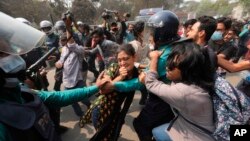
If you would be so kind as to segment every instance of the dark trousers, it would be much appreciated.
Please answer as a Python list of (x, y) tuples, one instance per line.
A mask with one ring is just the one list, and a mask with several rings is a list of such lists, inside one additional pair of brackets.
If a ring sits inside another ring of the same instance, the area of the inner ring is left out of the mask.
[(141, 98), (139, 104), (144, 105), (146, 103), (148, 96), (148, 92), (146, 88), (144, 88), (140, 90), (141, 94)]
[[(50, 116), (55, 125), (55, 128), (58, 133), (59, 133), (60, 119), (60, 108), (50, 108), (49, 110)], [(62, 82), (62, 76), (60, 80), (56, 80), (54, 86), (54, 90), (56, 91), (60, 91), (60, 89)], [(60, 70), (58, 69), (56, 69), (56, 72)]]
[(99, 73), (101, 73), (105, 68), (105, 66), (104, 61), (100, 60), (98, 61), (99, 67)]
[[(76, 115), (80, 117), (84, 115), (84, 113), (81, 108), (79, 104), (77, 102), (73, 104), (72, 105), (73, 109)], [(80, 88), (84, 87), (84, 83), (81, 79), (76, 85), (76, 86), (69, 88), (64, 88), (67, 90), (71, 89)], [(91, 104), (89, 100), (88, 99), (88, 98), (85, 99), (81, 101), (81, 102), (87, 106), (88, 108)]]
[(96, 56), (94, 55), (90, 55), (87, 60), (88, 66), (88, 70), (92, 72), (93, 73), (95, 78), (97, 78), (99, 74), (99, 73), (96, 68), (95, 64), (95, 60)]
[(171, 121), (174, 117), (174, 115), (169, 105), (158, 97), (150, 93), (149, 94), (149, 98), (147, 101), (145, 106), (140, 113), (137, 118), (134, 119), (133, 124), (135, 130), (138, 136), (141, 141), (151, 141), (153, 136), (152, 133), (152, 129), (158, 126)]
[[(62, 82), (62, 78), (61, 76), (60, 80), (55, 80), (54, 89), (56, 91), (60, 91), (60, 89)], [(58, 70), (60, 69), (56, 69), (56, 72), (60, 71)]]

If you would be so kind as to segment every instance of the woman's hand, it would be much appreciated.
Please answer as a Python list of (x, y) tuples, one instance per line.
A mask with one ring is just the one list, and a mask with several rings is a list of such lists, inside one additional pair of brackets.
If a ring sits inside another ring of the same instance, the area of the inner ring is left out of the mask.
[(119, 70), (119, 75), (120, 73), (119, 77), (120, 76), (122, 80), (126, 78), (128, 76), (128, 72), (126, 68), (124, 67), (120, 67)]
[(145, 72), (141, 72), (138, 78), (139, 78), (139, 81), (144, 84), (145, 84), (145, 79), (146, 75)]
[(104, 72), (104, 70), (98, 77), (96, 81), (96, 86), (101, 89), (102, 88), (104, 87), (106, 83), (111, 82), (111, 79), (109, 77), (105, 77)]
[(162, 52), (163, 51), (151, 51), (149, 54), (150, 59), (152, 60), (153, 59), (157, 59), (161, 56)]

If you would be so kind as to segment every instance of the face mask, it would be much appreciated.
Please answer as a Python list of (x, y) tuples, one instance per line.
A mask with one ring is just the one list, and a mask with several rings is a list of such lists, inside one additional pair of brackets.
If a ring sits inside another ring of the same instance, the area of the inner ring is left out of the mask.
[(58, 30), (58, 35), (61, 36), (64, 32), (64, 30)]
[(222, 32), (220, 31), (215, 31), (211, 37), (211, 40), (216, 41), (222, 40), (223, 39)]
[(16, 55), (8, 55), (8, 56), (1, 58), (0, 59), (0, 68), (6, 73), (15, 73), (21, 71), (19, 70), (24, 70), (26, 68), (26, 64), (25, 62), (20, 56)]

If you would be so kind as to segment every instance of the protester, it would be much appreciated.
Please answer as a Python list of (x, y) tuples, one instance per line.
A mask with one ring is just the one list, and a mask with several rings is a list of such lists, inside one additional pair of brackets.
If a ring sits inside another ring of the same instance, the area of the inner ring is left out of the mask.
[(210, 61), (214, 64), (212, 65), (215, 72), (218, 66), (217, 61), (217, 57), (215, 53), (212, 49), (208, 44), (208, 42), (216, 29), (217, 23), (216, 25), (216, 21), (213, 17), (209, 16), (202, 16), (198, 18), (196, 23), (192, 26), (190, 30), (187, 34), (187, 38), (193, 39), (193, 41), (197, 44), (201, 46), (199, 47), (205, 48), (208, 50), (210, 58)]
[[(218, 55), (218, 64), (223, 68), (230, 72), (237, 72), (245, 70), (247, 71), (243, 73), (243, 72), (241, 81), (238, 83), (237, 88), (243, 92), (247, 95), (250, 96), (249, 89), (250, 91), (250, 81), (249, 83), (250, 75), (249, 71), (250, 69), (250, 62), (249, 49), (244, 58), (244, 59), (237, 63), (232, 62), (227, 60), (221, 56)], [(250, 48), (250, 45), (246, 46), (249, 48)]]
[(134, 40), (134, 24), (130, 23), (128, 23), (126, 33), (123, 40), (123, 43), (128, 43)]
[[(59, 61), (56, 63), (56, 67), (60, 69), (61, 67), (63, 70), (63, 78), (62, 78), (65, 89), (70, 89), (79, 88), (85, 86), (82, 75), (81, 66), (82, 68), (82, 57), (84, 52), (84, 48), (81, 46), (75, 43), (74, 39), (72, 37), (71, 40), (63, 47), (61, 56)], [(72, 106), (76, 115), (80, 117), (85, 113), (81, 110), (81, 109), (80, 105), (77, 103), (73, 103)], [(81, 102), (84, 104), (88, 107), (90, 106), (90, 103), (88, 99), (86, 99)]]
[[(110, 26), (110, 32), (113, 36), (116, 43), (121, 44), (123, 43), (123, 40), (126, 34), (126, 29), (127, 29), (126, 25), (125, 21), (126, 23), (126, 18), (121, 16), (117, 11), (116, 13), (114, 13), (116, 17), (116, 21), (111, 23)], [(118, 23), (120, 23), (120, 27), (119, 28)]]
[[(214, 51), (218, 56), (219, 54), (228, 60), (232, 59), (236, 55), (237, 51), (237, 48), (233, 45), (228, 42), (225, 42), (225, 40), (223, 40), (224, 35), (226, 34), (231, 27), (232, 21), (230, 18), (222, 17), (221, 17), (217, 19), (217, 26), (216, 30), (211, 37), (210, 42), (209, 40), (209, 45)], [(217, 72), (217, 74), (224, 78), (225, 78), (226, 74), (226, 71), (218, 67)]]
[[(158, 50), (163, 52), (158, 63), (158, 69), (160, 80), (166, 83), (170, 82), (166, 77), (166, 71), (165, 67), (167, 62), (166, 63), (166, 59), (170, 53), (172, 48), (170, 44), (180, 39), (179, 35), (177, 33), (179, 25), (179, 21), (176, 15), (170, 11), (162, 11), (164, 12), (159, 12), (153, 15), (148, 21), (147, 25), (150, 29), (149, 35), (153, 36), (155, 43), (155, 48)], [(147, 101), (145, 106), (140, 113), (137, 118), (134, 119), (133, 123), (135, 130), (141, 141), (152, 141), (152, 129), (160, 125), (168, 122), (173, 119), (174, 115), (169, 105), (158, 97), (153, 94), (149, 93), (149, 97)], [(141, 88), (142, 84), (138, 82), (138, 79), (132, 79), (132, 80), (116, 82), (112, 85), (106, 85), (101, 89), (106, 89), (108, 90), (113, 88), (114, 86), (116, 90), (126, 92), (126, 91), (137, 90)]]
[[(148, 90), (162, 99), (169, 104), (170, 104), (176, 117), (172, 122), (164, 124), (160, 126), (153, 129), (153, 135), (156, 141), (188, 140), (192, 141), (196, 141), (213, 140), (213, 138), (204, 132), (200, 131), (196, 126), (192, 125), (186, 121), (186, 119), (212, 132), (213, 132), (215, 128), (213, 120), (213, 107), (211, 97), (214, 92), (214, 73), (212, 68), (211, 70), (211, 65), (208, 53), (204, 48), (202, 52), (202, 49), (197, 45), (189, 41), (185, 41), (180, 43), (173, 47), (172, 51), (169, 56), (167, 62), (167, 78), (173, 82), (170, 84), (165, 84), (161, 81), (157, 80), (159, 76), (157, 72), (157, 63), (161, 53), (157, 51), (150, 53), (150, 71), (146, 73), (145, 84)], [(145, 76), (141, 75), (140, 79), (142, 82)]]
[(196, 19), (191, 19), (187, 20), (183, 25), (184, 29), (184, 37), (187, 37), (187, 33), (189, 32), (191, 28), (197, 21)]
[[(121, 128), (125, 121), (124, 120), (126, 115), (133, 100), (134, 95), (136, 90), (131, 90), (131, 91), (124, 93), (116, 91), (111, 92), (105, 95), (100, 95), (93, 103), (88, 111), (85, 115), (80, 121), (81, 128), (88, 122), (92, 121), (94, 126), (96, 130), (96, 134), (89, 140), (97, 141), (104, 140), (117, 140), (119, 136)], [(112, 82), (127, 80), (138, 77), (138, 69), (134, 67), (134, 63), (136, 59), (135, 52), (134, 48), (129, 44), (125, 44), (118, 48), (117, 55), (117, 59), (118, 63), (112, 64), (105, 70), (105, 77), (112, 79)]]
[[(92, 50), (87, 51), (87, 54), (90, 55), (91, 59), (91, 61), (89, 57), (88, 63), (90, 68), (94, 68), (95, 62), (94, 63), (95, 57), (97, 57), (99, 66), (99, 72), (101, 72), (113, 62), (111, 61), (115, 61), (115, 57), (116, 55), (115, 53), (119, 45), (113, 41), (107, 40), (104, 37), (104, 30), (101, 28), (96, 28), (91, 34), (91, 39), (90, 37), (91, 45)], [(96, 78), (96, 74), (94, 72), (94, 74)], [(92, 66), (94, 67), (91, 67)]]

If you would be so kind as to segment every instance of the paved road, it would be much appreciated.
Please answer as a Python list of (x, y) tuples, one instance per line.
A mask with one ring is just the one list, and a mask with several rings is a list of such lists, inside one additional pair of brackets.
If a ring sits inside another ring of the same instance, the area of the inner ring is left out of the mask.
[[(95, 130), (91, 124), (87, 125), (83, 128), (79, 128), (78, 124), (79, 122), (79, 118), (75, 115), (71, 106), (68, 106), (61, 109), (61, 125), (63, 125), (69, 128), (69, 129), (66, 133), (62, 135), (62, 140), (65, 141), (88, 141), (92, 136), (95, 132)], [(139, 102), (140, 96), (140, 92), (136, 92), (134, 100), (126, 117), (125, 122), (122, 129), (121, 134), (119, 141), (137, 141), (139, 140), (136, 134), (132, 125), (132, 122), (135, 117), (139, 114), (139, 112), (142, 108), (143, 107), (138, 104)], [(238, 84), (239, 78), (237, 73), (236, 73), (234, 74), (227, 75), (227, 79), (234, 85)], [(48, 76), (50, 84), (54, 84), (54, 80), (53, 78), (54, 72), (53, 68), (48, 74)], [(89, 81), (93, 80), (93, 75), (90, 71), (88, 74), (87, 84), (90, 85)], [(49, 90), (51, 90), (53, 85), (49, 85)], [(86, 110), (86, 107), (83, 105), (80, 106)], [(91, 97), (92, 101), (95, 97)]]

